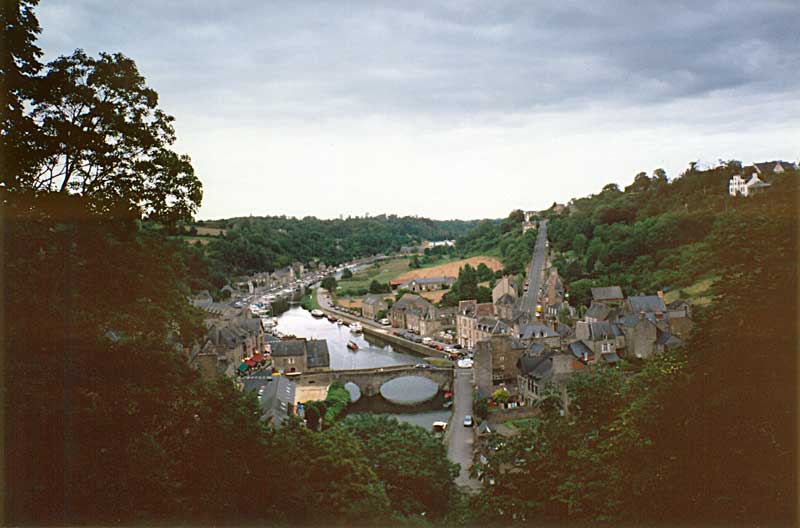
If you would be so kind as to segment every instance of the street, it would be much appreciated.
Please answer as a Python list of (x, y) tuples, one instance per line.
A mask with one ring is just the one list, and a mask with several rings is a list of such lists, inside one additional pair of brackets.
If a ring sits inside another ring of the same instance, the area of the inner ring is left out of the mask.
[(541, 220), (539, 224), (539, 228), (532, 259), (527, 273), (528, 287), (528, 291), (522, 296), (519, 308), (522, 313), (529, 313), (535, 311), (536, 305), (538, 304), (539, 290), (541, 283), (547, 251), (546, 244), (547, 237), (546, 232), (546, 226), (547, 220)]
[(472, 379), (473, 373), (472, 369), (466, 369), (456, 368), (454, 376), (454, 396), (453, 415), (447, 433), (448, 457), (451, 461), (461, 465), (461, 471), (455, 481), (458, 486), (467, 487), (470, 491), (477, 492), (480, 488), (480, 482), (469, 478), (469, 469), (472, 464), (474, 436), (474, 427), (465, 427), (463, 424), (465, 415), (472, 415), (474, 420), (472, 401), (473, 394)]

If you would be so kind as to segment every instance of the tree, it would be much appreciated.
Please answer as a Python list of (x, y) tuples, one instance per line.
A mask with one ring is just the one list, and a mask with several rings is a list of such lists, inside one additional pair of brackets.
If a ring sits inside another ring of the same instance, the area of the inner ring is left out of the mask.
[(3, 181), (12, 194), (29, 190), (80, 194), (87, 198), (95, 210), (101, 213), (123, 208), (149, 218), (170, 223), (191, 217), (202, 200), (202, 186), (196, 177), (188, 156), (175, 154), (169, 147), (175, 142), (174, 119), (157, 107), (158, 97), (155, 91), (147, 87), (134, 62), (123, 55), (102, 53), (96, 60), (78, 49), (70, 56), (62, 56), (48, 64), (35, 92), (30, 117), (36, 125), (41, 154), (34, 171), (25, 178), (10, 180), (4, 174)]
[(341, 278), (344, 279), (348, 279), (353, 277), (353, 273), (352, 272), (349, 268), (345, 268), (342, 274)]
[(483, 282), (491, 280), (494, 276), (494, 272), (484, 263), (479, 263), (476, 270), (478, 279), (479, 282)]
[(370, 453), (373, 466), (378, 477), (383, 482), (393, 510), (403, 515), (422, 515), (431, 520), (442, 519), (448, 512), (450, 506), (457, 495), (453, 480), (458, 473), (458, 466), (448, 461), (445, 445), (428, 431), (420, 427), (400, 422), (387, 416), (363, 414), (348, 417), (336, 426), (355, 436), (361, 443), (365, 452)]
[(337, 281), (333, 275), (326, 276), (321, 282), (322, 287), (330, 292), (335, 292), (337, 285)]
[(421, 264), (419, 259), (417, 255), (414, 255), (410, 260), (408, 266), (413, 269), (417, 269), (421, 268)]
[(369, 293), (375, 294), (384, 293), (391, 293), (391, 286), (387, 283), (381, 283), (374, 279), (370, 284), (369, 289)]
[(41, 69), (40, 58), (42, 54), (41, 50), (36, 44), (36, 39), (41, 30), (33, 8), (38, 4), (38, 0), (7, 0), (0, 5), (0, 33), (3, 44), (0, 48), (0, 91), (3, 101), (0, 105), (0, 175), (1, 181), (11, 188), (19, 188), (21, 180), (31, 177), (39, 150), (36, 139), (36, 127), (30, 116), (25, 113), (25, 106), (32, 96), (36, 86), (37, 76)]

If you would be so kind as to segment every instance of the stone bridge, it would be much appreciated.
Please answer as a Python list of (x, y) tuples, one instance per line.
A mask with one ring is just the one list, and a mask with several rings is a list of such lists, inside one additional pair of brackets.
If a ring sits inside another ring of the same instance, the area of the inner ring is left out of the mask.
[(299, 384), (306, 385), (328, 385), (333, 381), (351, 382), (358, 386), (363, 396), (373, 396), (379, 394), (381, 386), (392, 379), (408, 376), (415, 376), (428, 378), (438, 384), (440, 390), (451, 391), (453, 386), (454, 369), (450, 367), (440, 367), (430, 366), (426, 368), (419, 368), (413, 365), (400, 365), (375, 368), (363, 369), (335, 370), (320, 372), (305, 372), (294, 377)]

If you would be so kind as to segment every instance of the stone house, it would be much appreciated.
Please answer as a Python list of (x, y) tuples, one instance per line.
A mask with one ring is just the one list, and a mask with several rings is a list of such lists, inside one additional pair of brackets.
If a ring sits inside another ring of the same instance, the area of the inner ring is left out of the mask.
[(494, 304), (494, 314), (499, 318), (509, 321), (513, 319), (515, 303), (517, 299), (510, 294), (506, 293), (499, 298)]
[(616, 320), (618, 312), (618, 308), (610, 306), (610, 305), (603, 302), (596, 301), (592, 301), (591, 305), (584, 315), (584, 320), (588, 323), (593, 323), (607, 321), (612, 321)]
[(544, 305), (545, 307), (556, 304), (559, 304), (563, 302), (565, 298), (565, 290), (556, 268), (552, 268), (543, 288), (544, 292)]
[(406, 289), (415, 292), (436, 291), (444, 288), (448, 288), (454, 284), (456, 280), (454, 277), (432, 277), (430, 278), (416, 278), (402, 283), (397, 287), (400, 289)]
[(294, 262), (291, 267), (294, 274), (294, 277), (299, 278), (303, 275), (305, 271), (305, 267), (303, 263), (298, 261), (299, 262)]
[(271, 357), (274, 368), (286, 373), (299, 372), (314, 372), (328, 370), (330, 366), (330, 357), (326, 340), (310, 340), (303, 338), (294, 339), (286, 339), (271, 344)]
[(667, 308), (663, 300), (663, 295), (660, 291), (658, 295), (646, 295), (632, 296), (627, 299), (624, 304), (624, 313), (628, 315), (632, 314), (637, 315), (641, 313), (653, 315), (654, 319), (657, 323), (666, 322), (667, 314)]
[(682, 300), (677, 300), (667, 305), (668, 310), (667, 315), (669, 332), (682, 339), (688, 338), (694, 326), (694, 322), (691, 320), (692, 314), (692, 308), (690, 304)]
[(286, 267), (273, 272), (271, 277), (273, 282), (281, 286), (285, 286), (291, 283), (295, 278), (295, 274), (293, 269), (290, 265)]
[(467, 300), (465, 301), (460, 301), (455, 317), (456, 327), (456, 335), (458, 344), (467, 349), (474, 349), (480, 338), (485, 337), (478, 330), (478, 319), (481, 317), (491, 316), (495, 310), (491, 303), (479, 303), (475, 300)]
[(682, 341), (671, 333), (659, 327), (653, 315), (642, 312), (638, 315), (632, 314), (623, 317), (622, 328), (625, 335), (626, 356), (647, 359), (672, 347), (680, 345)]
[(406, 294), (393, 305), (389, 311), (389, 318), (394, 328), (403, 328), (423, 336), (430, 336), (438, 332), (442, 325), (435, 306), (425, 299), (415, 294)]
[(556, 350), (561, 349), (561, 335), (554, 329), (544, 324), (533, 322), (522, 325), (517, 333), (517, 337), (524, 343), (528, 345), (535, 343), (546, 345), (548, 348)]
[(206, 332), (201, 344), (196, 345), (191, 361), (200, 371), (203, 376), (207, 378), (215, 377), (220, 372), (232, 377), (243, 358), (259, 353), (264, 352), (264, 334), (260, 319), (251, 317), (248, 310), (240, 310), (237, 315), (231, 316), (230, 312), (220, 317), (206, 319)]
[(520, 398), (528, 405), (532, 405), (543, 397), (545, 388), (550, 384), (563, 387), (571, 374), (576, 370), (573, 366), (574, 361), (572, 355), (555, 353), (548, 351), (539, 352), (528, 350), (518, 361), (518, 368), (517, 387)]
[(475, 370), (475, 380), (479, 387), (483, 385), (491, 393), (493, 386), (501, 382), (516, 381), (518, 373), (518, 361), (525, 352), (527, 348), (522, 342), (507, 334), (494, 334), (478, 342), (473, 366)]
[(496, 305), (501, 298), (505, 295), (510, 295), (515, 301), (519, 296), (519, 288), (512, 276), (504, 276), (496, 282), (494, 287), (492, 290), (492, 303)]
[(618, 325), (607, 321), (603, 322), (589, 323), (582, 321), (576, 323), (575, 335), (576, 339), (581, 342), (587, 347), (593, 357), (591, 363), (601, 359), (608, 363), (615, 363), (619, 360), (618, 353), (626, 347), (625, 335)]
[(592, 301), (603, 303), (610, 306), (617, 306), (622, 305), (625, 299), (620, 286), (610, 286), (608, 287), (601, 287), (591, 288)]
[(388, 311), (389, 307), (388, 302), (385, 300), (383, 295), (377, 294), (368, 294), (363, 298), (362, 305), (362, 315), (366, 318), (373, 320), (377, 320), (378, 313), (382, 311)]

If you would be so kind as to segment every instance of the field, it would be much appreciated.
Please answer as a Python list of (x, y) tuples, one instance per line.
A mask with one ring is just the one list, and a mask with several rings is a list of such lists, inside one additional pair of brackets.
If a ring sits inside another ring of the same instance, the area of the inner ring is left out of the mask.
[(187, 243), (194, 245), (195, 242), (199, 241), (201, 245), (206, 245), (211, 241), (208, 237), (192, 236), (183, 236), (179, 237)]
[(405, 281), (416, 278), (449, 277), (457, 277), (460, 268), (468, 264), (475, 268), (482, 263), (486, 265), (494, 271), (503, 269), (502, 263), (496, 258), (484, 256), (476, 256), (465, 259), (414, 270), (409, 270), (394, 279), (396, 281)]
[[(680, 298), (693, 304), (699, 306), (704, 306), (710, 304), (712, 300), (711, 286), (719, 277), (710, 277), (701, 280), (690, 286), (666, 292), (664, 296), (664, 300), (667, 304)], [(682, 291), (684, 295), (682, 296)]]
[(354, 273), (353, 278), (338, 280), (338, 284), (343, 289), (347, 289), (368, 288), (371, 282), (375, 280), (382, 283), (386, 283), (400, 274), (408, 270), (409, 258), (400, 258), (382, 262), (377, 268), (372, 266)]
[(224, 229), (199, 226), (195, 226), (198, 236), (215, 236), (224, 235), (225, 231)]

